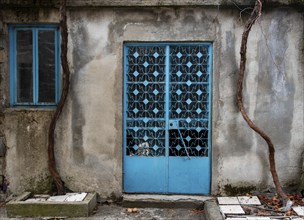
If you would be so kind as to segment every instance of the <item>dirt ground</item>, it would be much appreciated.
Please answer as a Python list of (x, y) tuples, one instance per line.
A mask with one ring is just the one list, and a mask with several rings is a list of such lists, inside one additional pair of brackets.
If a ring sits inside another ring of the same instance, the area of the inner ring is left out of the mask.
[(98, 205), (96, 209), (93, 214), (89, 217), (83, 218), (27, 218), (7, 218), (5, 207), (0, 207), (0, 220), (11, 220), (13, 219), (18, 220), (22, 219), (25, 220), (32, 220), (36, 219), (47, 220), (59, 220), (63, 219), (72, 220), (140, 220), (168, 220), (172, 219), (177, 220), (205, 220), (204, 211), (199, 209), (186, 209), (180, 208), (176, 209), (154, 208), (139, 208), (134, 212), (127, 208), (115, 205)]

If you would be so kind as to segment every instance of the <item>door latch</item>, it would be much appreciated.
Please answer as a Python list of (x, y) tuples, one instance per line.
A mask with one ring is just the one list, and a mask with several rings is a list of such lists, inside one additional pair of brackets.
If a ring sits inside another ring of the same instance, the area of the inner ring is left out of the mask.
[(179, 129), (179, 121), (177, 120), (169, 120), (169, 129)]

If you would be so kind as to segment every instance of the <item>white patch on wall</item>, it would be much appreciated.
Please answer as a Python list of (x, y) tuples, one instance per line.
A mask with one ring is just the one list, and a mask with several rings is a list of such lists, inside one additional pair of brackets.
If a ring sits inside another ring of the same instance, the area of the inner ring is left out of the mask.
[[(269, 29), (269, 33), (271, 33), (268, 38), (267, 41), (270, 59), (270, 66), (272, 66), (271, 71), (272, 79), (272, 88), (275, 93), (277, 97), (283, 98), (288, 97), (288, 92), (286, 88), (286, 75), (285, 70), (286, 72), (285, 63), (285, 56), (287, 48), (287, 46), (286, 45), (282, 45), (286, 39), (279, 39), (279, 35), (278, 31), (279, 31), (282, 24), (277, 21), (278, 20), (273, 19), (270, 24)], [(289, 33), (285, 33), (286, 35)]]
[(229, 176), (229, 182), (240, 182), (244, 181), (253, 183), (252, 184), (252, 185), (257, 184), (259, 184), (259, 181), (264, 174), (264, 167), (258, 155), (247, 152), (249, 153), (241, 157), (226, 157), (224, 161), (223, 162), (223, 168), (222, 172), (225, 173), (225, 176)]
[(87, 33), (89, 33), (89, 45), (90, 45), (88, 49), (90, 49), (90, 54), (95, 55), (99, 55), (104, 47), (107, 45), (108, 35), (109, 30), (108, 26), (110, 23), (110, 21), (108, 20), (103, 20), (102, 22), (98, 23), (88, 22), (86, 26), (87, 30)]

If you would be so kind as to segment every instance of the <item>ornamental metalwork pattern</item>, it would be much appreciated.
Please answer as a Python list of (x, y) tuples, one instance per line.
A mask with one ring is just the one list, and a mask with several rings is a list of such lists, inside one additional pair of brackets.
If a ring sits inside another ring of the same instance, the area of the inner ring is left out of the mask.
[(127, 128), (126, 132), (127, 155), (150, 156), (160, 156), (165, 155), (165, 47), (139, 47), (129, 47), (127, 54), (127, 74), (126, 78), (127, 94)]
[(169, 123), (171, 122), (169, 133), (169, 156), (208, 156), (208, 123), (209, 113), (208, 109), (209, 93), (209, 76), (208, 72), (209, 58), (209, 53), (208, 46), (170, 46), (170, 53), (170, 118)]
[(208, 157), (209, 121), (209, 111), (210, 55), (209, 44), (182, 45), (166, 44), (159, 46), (152, 45), (146, 46), (138, 44), (137, 46), (127, 46), (125, 52), (125, 121), (125, 139), (126, 155), (131, 156), (171, 156), (194, 157)]

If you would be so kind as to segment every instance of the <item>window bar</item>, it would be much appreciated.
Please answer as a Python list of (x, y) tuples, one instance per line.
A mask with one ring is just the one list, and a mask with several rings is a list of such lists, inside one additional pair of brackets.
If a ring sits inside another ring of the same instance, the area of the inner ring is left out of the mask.
[(10, 40), (9, 48), (10, 46), (9, 61), (10, 65), (9, 65), (12, 70), (12, 72), (10, 82), (10, 103), (16, 103), (17, 99), (16, 93), (17, 95), (16, 81), (16, 56), (17, 58), (16, 49), (16, 44), (12, 42), (16, 42), (16, 33), (12, 27), (10, 27), (9, 30), (9, 42)]
[(37, 28), (33, 28), (32, 32), (33, 36), (33, 42), (32, 40), (33, 50), (33, 70), (33, 104), (37, 104), (38, 102), (38, 98), (39, 94), (38, 87), (39, 86), (38, 84), (39, 80), (38, 67), (39, 60), (38, 55), (38, 32)]
[(60, 43), (59, 45), (60, 39), (59, 32), (59, 28), (56, 28), (54, 32), (55, 36), (55, 61), (56, 65), (55, 66), (55, 104), (57, 104), (58, 103), (60, 99), (61, 81), (61, 74), (59, 74), (60, 72)]
[[(169, 119), (170, 97), (170, 88), (169, 84), (170, 80), (170, 73), (169, 75), (170, 67), (170, 48), (168, 44), (165, 48), (165, 89), (164, 87), (165, 93), (164, 107), (165, 115), (165, 152), (166, 160), (164, 165), (167, 167), (169, 166), (169, 122), (168, 124)], [(166, 168), (165, 170), (165, 178), (168, 180), (169, 178), (169, 172)], [(165, 180), (165, 191), (168, 191), (169, 189), (169, 184), (167, 180), (166, 182)]]
[(210, 103), (211, 97), (211, 93), (212, 91), (210, 90), (212, 82), (211, 74), (212, 70), (212, 63), (213, 59), (212, 54), (213, 54), (212, 47), (212, 43), (208, 48), (208, 54), (209, 60), (207, 69), (208, 73), (208, 102), (207, 100), (208, 108), (208, 127), (207, 132), (208, 130), (208, 147), (207, 145), (208, 155), (206, 156), (211, 157), (211, 149), (210, 151), (211, 145), (211, 134), (210, 130), (211, 126), (211, 107)]
[[(123, 76), (123, 106), (124, 104), (123, 109), (123, 154), (126, 155), (127, 155), (127, 134), (126, 136), (127, 130), (127, 92), (126, 92), (128, 88), (127, 87), (127, 71), (128, 67), (127, 62), (127, 58), (129, 51), (128, 47), (126, 46), (124, 46), (123, 51), (124, 56), (123, 57), (123, 63), (124, 67)], [(124, 176), (125, 169), (123, 169), (123, 174)]]

